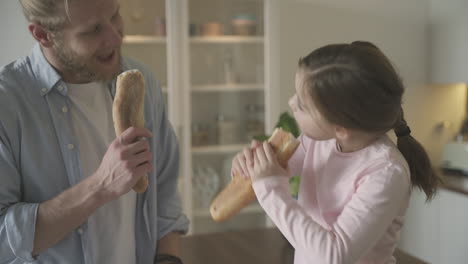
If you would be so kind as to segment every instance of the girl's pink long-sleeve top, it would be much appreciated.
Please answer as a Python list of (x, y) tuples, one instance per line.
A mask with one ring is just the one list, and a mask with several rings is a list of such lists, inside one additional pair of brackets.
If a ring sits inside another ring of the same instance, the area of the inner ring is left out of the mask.
[(294, 264), (336, 264), (340, 263), (373, 264), (383, 264), (396, 263), (393, 253), (396, 247), (411, 193), (411, 184), (408, 164), (393, 142), (386, 136), (381, 137), (371, 145), (356, 152), (344, 153), (337, 150), (336, 140), (316, 141), (305, 136), (299, 138), (301, 143), (288, 165), (290, 175), (301, 175), (301, 181), (298, 200), (293, 199), (289, 191), (289, 178), (283, 175), (263, 178), (254, 181), (253, 186), (259, 202), (271, 219), (295, 249)]

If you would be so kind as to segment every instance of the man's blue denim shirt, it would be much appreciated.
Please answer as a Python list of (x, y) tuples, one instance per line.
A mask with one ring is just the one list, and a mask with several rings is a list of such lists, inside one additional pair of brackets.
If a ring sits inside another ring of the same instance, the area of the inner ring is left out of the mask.
[[(79, 152), (66, 111), (61, 111), (66, 107), (70, 107), (67, 87), (57, 72), (48, 62), (41, 51), (40, 46), (36, 44), (31, 54), (0, 69), (0, 264), (9, 263), (50, 263), (91, 264), (92, 260), (87, 249), (88, 242), (101, 234), (87, 232), (86, 222), (68, 235), (60, 242), (43, 252), (34, 260), (32, 254), (38, 204), (54, 197), (74, 185), (88, 175), (81, 175)], [(139, 69), (145, 77), (146, 86), (145, 103), (145, 125), (154, 135), (149, 140), (153, 157), (154, 170), (149, 176), (149, 188), (145, 193), (137, 195), (135, 222), (136, 256), (137, 264), (146, 264), (153, 263), (158, 239), (172, 231), (186, 232), (188, 228), (188, 220), (182, 212), (181, 203), (177, 191), (177, 179), (179, 170), (179, 153), (177, 140), (165, 112), (164, 99), (160, 88), (152, 73), (146, 68), (125, 57), (122, 63), (123, 70)], [(115, 96), (115, 79), (108, 85), (112, 96)]]

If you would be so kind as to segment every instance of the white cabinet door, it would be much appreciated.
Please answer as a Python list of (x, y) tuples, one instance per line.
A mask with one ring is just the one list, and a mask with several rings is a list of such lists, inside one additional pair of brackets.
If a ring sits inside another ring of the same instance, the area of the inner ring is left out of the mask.
[(468, 11), (468, 6), (465, 0), (447, 0), (445, 1), (431, 0), (430, 21), (429, 25), (430, 27), (431, 57), (431, 82), (437, 84), (466, 83), (468, 79), (468, 48), (466, 44), (468, 40), (468, 32), (466, 28), (468, 21), (466, 14)]
[(442, 190), (438, 193), (440, 201), (440, 237), (439, 241), (440, 249), (440, 263), (460, 264), (464, 264), (468, 263), (468, 196), (451, 191), (446, 190)]
[(420, 259), (435, 264), (440, 263), (440, 237), (441, 231), (440, 226), (440, 212), (441, 196), (437, 195), (430, 203), (426, 203), (426, 195), (418, 190), (414, 190), (412, 194), (409, 206), (406, 213), (405, 222), (401, 234), (399, 248)]
[(264, 226), (266, 222), (265, 214), (258, 204), (254, 204), (244, 209), (234, 218), (224, 223), (214, 223), (210, 218), (209, 205), (216, 194), (229, 183), (231, 162), (234, 155), (248, 145), (254, 136), (267, 133), (273, 119), (270, 110), (272, 106), (269, 97), (272, 93), (269, 78), (269, 69), (264, 66), (271, 60), (268, 46), (269, 36), (266, 27), (267, 17), (271, 15), (266, 11), (272, 1), (260, 0), (192, 0), (186, 2), (188, 18), (188, 57), (184, 57), (184, 64), (189, 66), (189, 82), (186, 91), (189, 95), (187, 118), (184, 124), (185, 130), (190, 129), (191, 175), (192, 197), (184, 197), (191, 200), (193, 212), (191, 217), (193, 232), (198, 233), (246, 229)]
[(407, 213), (406, 220), (402, 233), (401, 240), (399, 247), (410, 254), (430, 263), (435, 264), (467, 264), (468, 256), (468, 196), (444, 189), (441, 189), (434, 200), (430, 204), (425, 204), (425, 198), (424, 194), (417, 191), (413, 193), (409, 209)]
[(150, 67), (161, 86), (166, 104), (167, 114), (179, 140), (181, 165), (179, 172), (179, 189), (182, 196), (182, 205), (186, 214), (190, 217), (192, 215), (191, 200), (183, 197), (191, 195), (191, 184), (184, 184), (190, 181), (190, 158), (189, 134), (183, 127), (188, 114), (187, 106), (188, 96), (184, 89), (188, 83), (188, 68), (183, 63), (187, 50), (186, 46), (187, 42), (186, 25), (184, 25), (186, 18), (183, 0), (122, 0), (120, 4), (125, 26), (125, 33), (122, 51), (124, 55), (133, 58)]
[(248, 207), (230, 221), (219, 224), (212, 221), (209, 212), (209, 205), (214, 197), (230, 180), (229, 172), (232, 156), (249, 144), (253, 136), (270, 133), (279, 116), (278, 104), (279, 100), (279, 82), (272, 77), (278, 78), (279, 62), (274, 57), (278, 52), (277, 35), (272, 34), (275, 23), (277, 0), (126, 0), (121, 2), (126, 28), (124, 54), (135, 58), (151, 67), (162, 85), (168, 106), (169, 118), (175, 129), (180, 142), (181, 157), (180, 188), (184, 210), (191, 222), (190, 233), (201, 233), (252, 228), (266, 225), (265, 213), (256, 203)]

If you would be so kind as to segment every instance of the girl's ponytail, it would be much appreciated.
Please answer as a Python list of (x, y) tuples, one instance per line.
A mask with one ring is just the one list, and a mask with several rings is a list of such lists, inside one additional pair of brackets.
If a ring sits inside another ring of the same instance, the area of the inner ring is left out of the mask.
[(411, 135), (411, 131), (404, 118), (403, 113), (403, 109), (401, 109), (401, 114), (396, 123), (394, 129), (397, 139), (397, 146), (400, 151), (408, 163), (411, 175), (411, 180), (413, 187), (417, 187), (425, 193), (428, 201), (434, 197), (438, 186), (441, 182), (440, 178), (432, 167), (430, 160), (423, 146), (415, 139)]

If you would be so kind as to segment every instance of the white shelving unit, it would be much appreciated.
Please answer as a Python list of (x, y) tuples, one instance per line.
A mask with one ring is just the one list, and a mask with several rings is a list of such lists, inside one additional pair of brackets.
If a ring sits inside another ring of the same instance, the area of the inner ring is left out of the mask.
[(232, 83), (234, 84), (222, 84), (200, 85), (196, 85), (192, 86), (192, 92), (230, 92), (251, 91), (263, 91), (265, 86), (262, 84), (253, 83), (251, 84), (238, 84)]
[[(266, 134), (271, 131), (279, 115), (275, 107), (279, 103), (278, 70), (278, 37), (270, 30), (278, 25), (278, 0), (141, 0), (137, 15), (133, 9), (136, 4), (130, 0), (123, 0), (121, 6), (127, 30), (124, 39), (124, 54), (137, 59), (152, 68), (161, 84), (167, 104), (169, 118), (178, 136), (181, 154), (181, 163), (179, 185), (184, 210), (191, 222), (190, 233), (202, 233), (251, 228), (267, 225), (267, 217), (257, 202), (245, 208), (231, 220), (220, 224), (212, 221), (207, 206), (199, 208), (195, 205), (200, 197), (200, 182), (214, 183), (204, 175), (195, 174), (194, 171), (207, 167), (216, 172), (218, 185), (216, 190), (206, 190), (212, 195), (214, 191), (219, 191), (231, 180), (226, 170), (230, 169), (230, 158), (250, 144), (245, 131), (247, 105), (257, 105), (257, 109), (265, 109), (255, 118), (260, 118)], [(228, 29), (231, 21), (237, 14), (251, 14), (257, 20), (257, 32), (253, 35), (235, 35), (231, 32), (214, 36), (196, 35), (189, 36), (189, 24), (201, 25), (207, 22), (218, 21)], [(219, 124), (220, 115), (227, 117), (236, 124), (237, 138), (231, 142), (220, 142)], [(207, 140), (201, 144), (195, 144), (192, 131), (195, 124), (207, 127)], [(165, 34), (154, 35), (154, 20), (165, 21)], [(228, 77), (226, 65), (232, 67)], [(208, 204), (205, 196), (202, 204)]]
[(198, 147), (192, 147), (192, 154), (224, 154), (237, 153), (249, 145), (247, 144), (233, 144), (231, 145), (210, 145)]
[[(217, 36), (213, 37), (194, 37), (190, 38), (190, 43), (195, 44), (212, 44), (216, 43), (225, 44), (238, 44), (242, 43), (247, 44), (251, 43), (252, 44), (263, 44), (264, 42), (263, 37), (236, 36)], [(160, 36), (138, 35), (125, 35), (123, 42), (129, 44), (166, 44), (166, 38)]]
[(192, 37), (189, 41), (193, 44), (211, 44), (215, 43), (224, 44), (242, 44), (240, 43), (247, 44), (261, 44), (265, 43), (263, 37), (241, 36), (217, 36), (213, 37), (211, 36), (209, 37)]
[(166, 42), (167, 42), (165, 37), (157, 36), (137, 35), (126, 35), (123, 40), (124, 43), (127, 44), (166, 44)]

